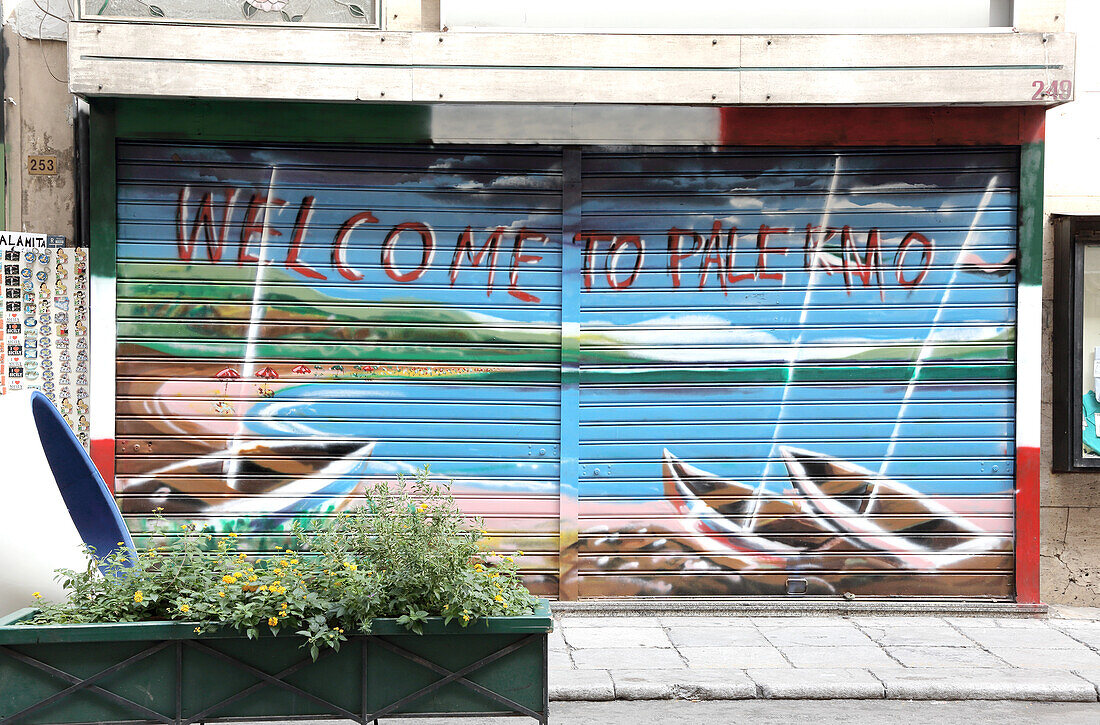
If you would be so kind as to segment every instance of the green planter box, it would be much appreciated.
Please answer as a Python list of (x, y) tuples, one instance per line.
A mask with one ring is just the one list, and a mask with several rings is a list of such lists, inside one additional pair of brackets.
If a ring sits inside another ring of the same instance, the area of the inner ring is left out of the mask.
[(425, 624), (423, 636), (412, 633), (392, 620), (376, 619), (370, 635), (351, 635), (338, 652), (324, 651), (315, 663), (297, 635), (290, 633), (250, 640), (232, 629), (196, 634), (193, 625), (175, 622), (32, 626), (15, 624), (35, 614), (31, 608), (0, 618), (0, 724), (115, 723), (170, 723), (176, 725), (224, 720), (343, 719), (367, 724), (379, 718), (421, 715), (521, 715), (548, 722), (547, 641), (553, 622), (545, 599), (531, 616), (485, 618), (465, 628), (435, 618)]

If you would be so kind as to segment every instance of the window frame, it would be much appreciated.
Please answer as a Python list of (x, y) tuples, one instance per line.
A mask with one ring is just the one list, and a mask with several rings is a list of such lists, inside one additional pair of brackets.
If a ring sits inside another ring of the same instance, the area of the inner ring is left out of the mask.
[(1085, 248), (1089, 246), (1100, 247), (1100, 216), (1052, 215), (1054, 259), (1053, 280), (1053, 328), (1051, 353), (1052, 369), (1052, 469), (1057, 472), (1079, 472), (1100, 470), (1100, 455), (1094, 458), (1085, 456), (1082, 450), (1083, 391), (1082, 378), (1083, 369), (1084, 267)]

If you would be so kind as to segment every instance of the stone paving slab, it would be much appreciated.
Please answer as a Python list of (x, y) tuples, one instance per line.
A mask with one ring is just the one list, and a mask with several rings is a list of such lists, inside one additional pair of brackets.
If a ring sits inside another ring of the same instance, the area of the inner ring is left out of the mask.
[(839, 647), (783, 647), (779, 648), (783, 656), (796, 668), (815, 669), (844, 668), (897, 667), (903, 666), (893, 659), (883, 650), (877, 646), (869, 645), (867, 646)]
[(1064, 617), (1045, 619), (990, 617), (785, 616), (775, 617), (697, 615), (617, 617), (564, 616), (559, 619), (549, 645), (551, 692), (554, 700), (795, 698), (802, 699), (990, 699), (1097, 702), (1100, 697), (1100, 620), (1068, 609)]
[(1074, 670), (1095, 668), (1100, 669), (1100, 655), (1083, 646), (1074, 650), (1061, 649), (1049, 650), (1037, 648), (991, 648), (991, 652), (1014, 667), (1025, 669), (1035, 669)]
[(834, 669), (803, 670), (749, 669), (746, 674), (758, 685), (760, 697), (771, 699), (883, 699), (885, 694), (883, 682), (864, 669)]
[(762, 628), (762, 632), (772, 645), (784, 647), (795, 646), (830, 646), (834, 647), (853, 646), (865, 646), (874, 643), (867, 635), (854, 627), (826, 626), (819, 627), (801, 626), (788, 626), (784, 628)]
[(615, 699), (614, 685), (608, 670), (554, 670), (549, 673), (549, 694), (551, 700), (560, 701), (566, 700), (573, 701), (607, 701)]
[(721, 646), (745, 646), (770, 647), (770, 643), (761, 632), (750, 624), (722, 628), (712, 627), (698, 627), (672, 626), (667, 628), (668, 636), (674, 646), (681, 647)]
[(887, 654), (905, 667), (914, 668), (943, 666), (948, 667), (996, 668), (1007, 668), (1008, 664), (989, 652), (977, 647), (902, 646), (884, 648)]
[(883, 646), (946, 646), (963, 647), (974, 646), (974, 642), (955, 629), (942, 622), (935, 625), (920, 624), (916, 625), (900, 623), (892, 627), (880, 625), (862, 627), (865, 634), (876, 643)]
[(651, 669), (677, 669), (687, 667), (675, 649), (645, 648), (629, 647), (631, 648), (598, 648), (574, 650), (571, 655), (577, 669), (630, 670)]
[(692, 670), (645, 670), (641, 671), (616, 671), (612, 673), (616, 699), (635, 700), (666, 699), (750, 699), (758, 696), (757, 685), (742, 671)]
[(682, 647), (678, 649), (691, 668), (728, 668), (732, 669), (763, 668), (788, 668), (792, 666), (777, 649), (769, 647)]
[(660, 627), (659, 618), (646, 616), (572, 616), (570, 617), (561, 617), (555, 621), (555, 627), (570, 628), (606, 627)]
[(1074, 670), (1074, 674), (1091, 683), (1096, 688), (1100, 696), (1100, 668), (1083, 668)]
[(1094, 702), (1097, 696), (1095, 687), (1089, 682), (1071, 673), (1049, 671), (934, 667), (902, 669), (875, 669), (870, 672), (885, 684), (886, 699), (941, 700), (1018, 700)]
[(973, 628), (1029, 629), (1049, 629), (1051, 626), (1047, 620), (1031, 618), (1005, 618), (983, 617), (946, 617), (942, 620), (950, 625), (960, 629)]
[(1051, 628), (1037, 629), (978, 628), (962, 629), (966, 636), (983, 647), (990, 649), (1000, 647), (1032, 648), (1051, 649), (1082, 649), (1083, 645), (1065, 634)]
[(609, 626), (601, 628), (584, 627), (564, 629), (564, 638), (568, 645), (574, 649), (638, 647), (669, 648), (673, 646), (666, 633), (662, 628), (641, 626), (636, 627)]

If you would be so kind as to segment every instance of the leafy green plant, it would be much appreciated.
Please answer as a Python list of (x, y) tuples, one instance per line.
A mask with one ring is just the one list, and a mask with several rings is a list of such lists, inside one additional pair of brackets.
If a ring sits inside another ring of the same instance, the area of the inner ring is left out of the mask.
[[(59, 570), (58, 574), (67, 592), (66, 601), (55, 603), (39, 600), (39, 611), (30, 624), (55, 624), (176, 620), (193, 622), (197, 633), (219, 626), (233, 627), (251, 638), (289, 628), (303, 636), (315, 659), (324, 645), (338, 650), (349, 632), (368, 632), (375, 617), (393, 617), (406, 628), (421, 634), (426, 618), (437, 615), (465, 626), (481, 617), (528, 614), (533, 611), (537, 599), (523, 586), (514, 557), (483, 552), (478, 545), (485, 532), (480, 521), (465, 519), (448, 487), (431, 481), (426, 467), (412, 480), (400, 479), (395, 489), (379, 482), (367, 491), (364, 506), (294, 531), (298, 550), (286, 549), (271, 557), (252, 558), (235, 548), (236, 533), (214, 544), (212, 535), (191, 524), (169, 544), (147, 549), (131, 561), (124, 547), (102, 560), (89, 551), (87, 567), (83, 571)], [(100, 566), (112, 573), (103, 576)]]

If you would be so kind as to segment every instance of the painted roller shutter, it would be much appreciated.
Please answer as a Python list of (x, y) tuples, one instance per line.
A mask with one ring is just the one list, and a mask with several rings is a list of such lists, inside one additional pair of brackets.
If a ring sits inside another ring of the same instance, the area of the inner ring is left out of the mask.
[(238, 531), (253, 550), (271, 550), (299, 517), (327, 515), (355, 504), (365, 486), (428, 463), (453, 489), (467, 514), (483, 516), (494, 546), (526, 551), (522, 564), (536, 592), (557, 593), (560, 303), (561, 153), (554, 150), (306, 147), (123, 143), (118, 146), (118, 211), (117, 490), (131, 527), (142, 530), (153, 507), (162, 506), (171, 519), (206, 519), (221, 533)]
[(786, 593), (1008, 598), (1011, 594), (1017, 152), (1003, 149), (773, 150), (286, 146), (121, 143), (118, 148), (118, 243), (117, 488), (131, 526), (140, 532), (155, 505), (175, 519), (209, 519), (220, 532), (241, 531), (256, 551), (273, 548), (295, 518), (326, 515), (354, 504), (365, 486), (430, 462), (470, 514), (484, 516), (494, 549), (527, 551), (521, 563), (536, 591), (554, 596), (736, 596)]
[(581, 161), (582, 239), (592, 254), (580, 302), (580, 596), (778, 595), (803, 589), (813, 594), (1011, 597), (1013, 566), (1014, 359), (1017, 160), (1015, 150), (693, 151), (646, 152), (632, 149), (585, 153)]

